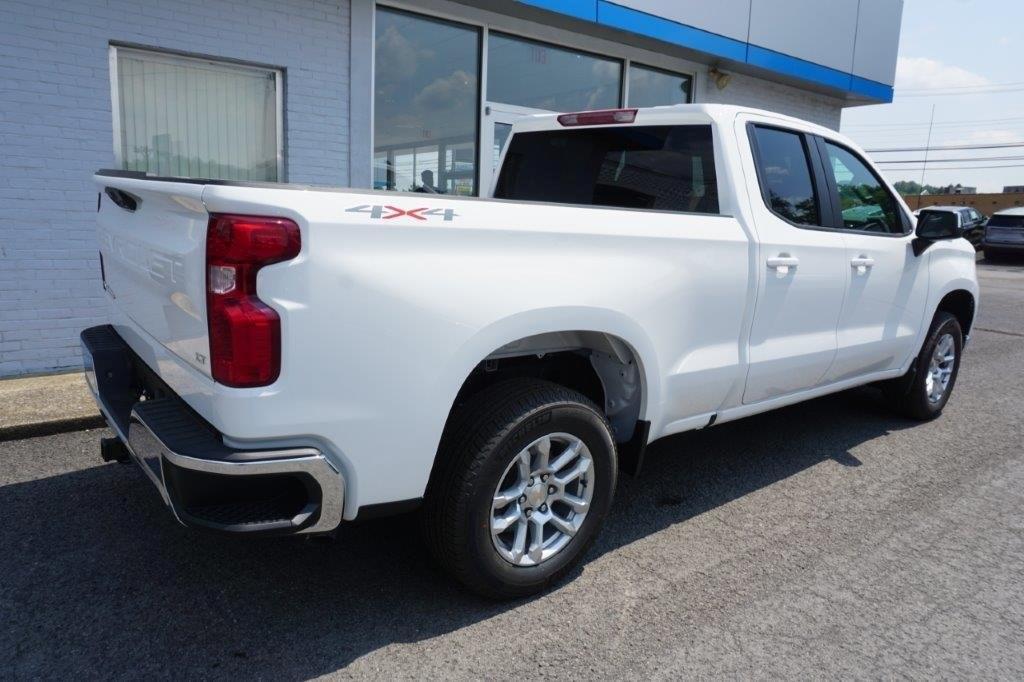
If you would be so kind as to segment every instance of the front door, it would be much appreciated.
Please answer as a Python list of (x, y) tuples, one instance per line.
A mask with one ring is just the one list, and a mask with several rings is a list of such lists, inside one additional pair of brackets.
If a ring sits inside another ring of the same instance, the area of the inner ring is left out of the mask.
[(480, 161), (480, 196), (491, 196), (501, 156), (510, 135), (513, 123), (518, 119), (524, 116), (536, 114), (551, 113), (543, 110), (496, 103), (487, 103), (484, 108), (484, 115), (482, 121)]
[(916, 350), (915, 344), (925, 311), (928, 289), (927, 252), (920, 257), (913, 255), (911, 225), (893, 195), (867, 163), (851, 150), (820, 138), (817, 142), (832, 196), (839, 200), (835, 222), (842, 225), (847, 246), (847, 268), (850, 274), (848, 288), (837, 329), (837, 354), (825, 380), (830, 383), (902, 366)]
[(749, 145), (753, 154), (744, 155), (744, 171), (752, 183), (757, 181), (761, 195), (751, 193), (751, 210), (760, 248), (756, 260), (758, 288), (748, 347), (748, 371), (743, 403), (749, 404), (819, 386), (836, 355), (838, 319), (842, 306), (849, 270), (843, 232), (824, 228), (831, 214), (831, 201), (827, 193), (823, 170), (812, 151), (813, 138), (803, 132), (747, 121), (741, 116), (736, 129), (741, 149)]

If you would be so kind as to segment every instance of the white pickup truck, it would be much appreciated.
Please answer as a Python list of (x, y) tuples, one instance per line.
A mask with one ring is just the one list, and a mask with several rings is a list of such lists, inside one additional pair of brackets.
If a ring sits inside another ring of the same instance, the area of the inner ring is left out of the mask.
[(906, 205), (855, 145), (832, 130), (772, 113), (727, 106), (687, 105), (529, 117), (514, 125), (490, 198), (168, 178), (118, 171), (97, 172), (100, 259), (112, 323), (81, 333), (88, 379), (116, 437), (103, 441), (103, 458), (138, 462), (176, 518), (185, 525), (243, 534), (317, 534), (333, 532), (342, 522), (416, 510), (436, 558), (468, 587), (490, 596), (535, 593), (566, 573), (594, 538), (611, 504), (619, 469), (637, 472), (647, 443), (863, 384), (877, 383), (900, 411), (918, 420), (937, 417), (951, 394), (978, 300), (974, 248), (953, 229), (918, 230)]

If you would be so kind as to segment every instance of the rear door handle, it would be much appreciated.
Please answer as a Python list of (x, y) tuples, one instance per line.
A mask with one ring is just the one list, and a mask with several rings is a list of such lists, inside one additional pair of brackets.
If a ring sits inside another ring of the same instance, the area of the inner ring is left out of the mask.
[(768, 268), (776, 270), (778, 274), (785, 275), (789, 273), (790, 268), (796, 268), (799, 263), (799, 259), (784, 253), (778, 256), (767, 258), (766, 263)]
[(866, 274), (867, 270), (872, 267), (875, 263), (874, 259), (866, 256), (861, 256), (851, 259), (851, 266), (856, 269), (858, 274)]

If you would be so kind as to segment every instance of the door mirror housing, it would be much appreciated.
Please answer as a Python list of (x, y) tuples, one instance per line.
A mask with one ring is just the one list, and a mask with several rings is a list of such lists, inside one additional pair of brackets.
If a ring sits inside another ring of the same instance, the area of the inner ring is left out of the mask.
[(912, 242), (912, 247), (915, 255), (919, 256), (930, 246), (937, 241), (955, 239), (963, 236), (963, 230), (958, 223), (956, 214), (936, 211), (922, 211), (919, 216), (915, 233), (915, 238)]

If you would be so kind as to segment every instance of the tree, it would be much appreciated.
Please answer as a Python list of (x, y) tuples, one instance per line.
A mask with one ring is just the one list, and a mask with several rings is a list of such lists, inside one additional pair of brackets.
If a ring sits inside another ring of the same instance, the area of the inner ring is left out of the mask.
[[(922, 193), (922, 185), (915, 181), (897, 181), (893, 183), (895, 188), (900, 194), (910, 196), (918, 195)], [(947, 193), (948, 187), (941, 187), (925, 184), (923, 187), (923, 191), (929, 194), (940, 194)]]

